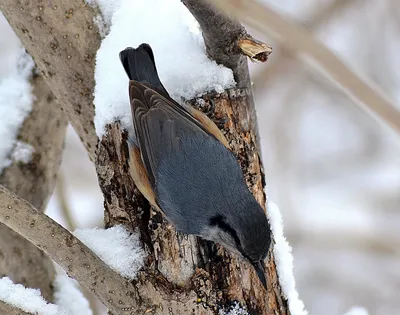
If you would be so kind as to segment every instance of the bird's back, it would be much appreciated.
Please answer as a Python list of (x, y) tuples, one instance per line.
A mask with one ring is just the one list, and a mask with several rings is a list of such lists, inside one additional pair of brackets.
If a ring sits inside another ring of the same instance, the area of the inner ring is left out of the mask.
[[(155, 190), (158, 202), (163, 210), (172, 222), (176, 224), (178, 229), (186, 233), (199, 234), (204, 227), (210, 223), (210, 218), (219, 215), (227, 216), (226, 212), (230, 212), (228, 216), (241, 215), (235, 213), (241, 203), (245, 201), (250, 193), (245, 185), (241, 171), (234, 155), (213, 137), (203, 134), (193, 134), (188, 129), (186, 134), (183, 128), (179, 137), (181, 150), (165, 153), (156, 173), (156, 185)], [(187, 215), (189, 213), (194, 215)]]

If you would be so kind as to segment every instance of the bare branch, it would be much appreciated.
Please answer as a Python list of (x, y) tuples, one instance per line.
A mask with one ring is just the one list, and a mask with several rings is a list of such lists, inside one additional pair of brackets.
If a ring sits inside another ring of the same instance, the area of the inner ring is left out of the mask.
[(116, 314), (127, 314), (134, 310), (138, 310), (139, 301), (135, 300), (136, 294), (134, 285), (112, 270), (78, 239), (60, 225), (44, 214), (35, 209), (31, 204), (15, 195), (4, 187), (0, 185), (0, 221), (25, 238), (48, 255), (64, 269), (69, 276), (73, 278), (96, 295), (108, 309)]
[(376, 119), (400, 134), (400, 112), (396, 108), (379, 89), (366, 80), (362, 78), (345, 65), (337, 56), (324, 45), (315, 39), (300, 26), (286, 20), (281, 16), (270, 9), (253, 0), (244, 1), (210, 0), (228, 12), (237, 14), (240, 19), (259, 30), (267, 33), (284, 43), (288, 47), (293, 50), (303, 54), (311, 59), (321, 68), (323, 73), (335, 83), (339, 85), (361, 108), (371, 114)]
[[(63, 216), (66, 222), (66, 226), (69, 231), (73, 231), (76, 229), (76, 225), (74, 219), (72, 215), (70, 206), (69, 206), (66, 194), (65, 179), (64, 174), (61, 173), (58, 175), (56, 188), (57, 196)], [(80, 285), (80, 289), (82, 293), (88, 301), (90, 305), (93, 315), (98, 315), (100, 314), (98, 305), (98, 301), (94, 295), (88, 290)]]
[[(18, 139), (30, 145), (34, 148), (31, 162), (27, 164), (15, 162), (3, 171), (0, 177), (0, 183), (21, 197), (27, 200), (43, 211), (53, 190), (57, 173), (61, 160), (63, 145), (67, 123), (53, 95), (41, 76), (36, 76), (30, 81), (36, 98), (31, 112), (25, 120), (18, 134)], [(54, 279), (55, 271), (52, 261), (30, 243), (4, 225), (0, 223), (0, 258), (4, 255), (6, 259), (0, 259), (0, 274), (9, 276), (15, 283), (21, 283), (26, 286), (40, 289), (44, 298), (49, 301), (53, 301), (53, 292), (52, 283)]]
[(66, 195), (65, 179), (63, 174), (61, 172), (58, 176), (56, 188), (57, 197), (62, 213), (63, 216), (66, 221), (66, 226), (68, 230), (73, 231), (76, 229), (76, 225), (72, 216), (71, 212)]
[(0, 314), (15, 315), (33, 315), (30, 313), (28, 313), (18, 308), (4, 302), (0, 300)]
[(245, 29), (238, 21), (227, 16), (217, 9), (211, 4), (206, 1), (192, 0), (182, 0), (182, 1), (199, 23), (202, 31), (208, 55), (218, 63), (232, 69), (236, 83), (239, 88), (249, 87), (250, 85), (247, 63), (247, 61), (243, 54), (253, 59), (265, 62), (272, 50), (269, 46), (255, 39), (247, 33)]

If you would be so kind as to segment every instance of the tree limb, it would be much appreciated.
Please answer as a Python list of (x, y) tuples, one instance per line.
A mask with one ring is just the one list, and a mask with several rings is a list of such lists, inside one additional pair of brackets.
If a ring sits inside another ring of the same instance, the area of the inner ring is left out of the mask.
[[(21, 197), (27, 200), (43, 211), (53, 190), (58, 169), (60, 165), (67, 122), (47, 85), (41, 76), (36, 76), (30, 81), (36, 98), (31, 112), (25, 120), (18, 134), (18, 139), (31, 145), (34, 149), (31, 162), (27, 164), (20, 162), (15, 162), (3, 171), (0, 177), (0, 183)], [(39, 288), (44, 298), (51, 302), (53, 298), (53, 291), (52, 284), (55, 274), (54, 266), (51, 260), (29, 242), (4, 225), (0, 223), (0, 275), (8, 275), (15, 283), (20, 283), (27, 287)]]
[(252, 26), (261, 31), (266, 32), (285, 44), (289, 48), (305, 55), (313, 60), (321, 69), (323, 74), (337, 84), (363, 109), (385, 125), (392, 128), (396, 133), (400, 134), (400, 112), (396, 108), (386, 97), (383, 93), (369, 82), (359, 76), (348, 67), (330, 50), (324, 45), (315, 39), (300, 26), (286, 20), (281, 16), (270, 9), (253, 0), (243, 1), (213, 0), (208, 0), (222, 8), (226, 11), (236, 15), (244, 22)]
[(116, 314), (130, 314), (134, 310), (140, 311), (140, 302), (136, 299), (137, 294), (134, 285), (112, 270), (78, 239), (60, 225), (50, 218), (36, 209), (26, 201), (20, 198), (4, 187), (0, 185), (0, 221), (29, 241), (45, 253), (65, 270), (68, 275), (95, 294), (106, 307)]

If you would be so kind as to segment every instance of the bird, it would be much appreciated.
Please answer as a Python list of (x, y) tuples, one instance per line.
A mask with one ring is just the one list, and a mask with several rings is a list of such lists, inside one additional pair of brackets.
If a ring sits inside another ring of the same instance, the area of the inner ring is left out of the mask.
[(128, 47), (120, 52), (119, 57), (125, 71), (129, 78), (129, 94), (135, 141), (129, 141), (129, 169), (136, 186), (153, 207), (158, 209), (174, 227), (177, 231), (198, 236), (202, 238), (219, 244), (238, 255), (253, 266), (263, 286), (267, 289), (264, 265), (264, 260), (268, 254), (271, 242), (271, 230), (266, 214), (246, 185), (241, 168), (225, 137), (217, 126), (203, 113), (186, 104), (180, 104), (172, 99), (160, 80), (157, 71), (154, 54), (150, 45), (145, 43), (136, 48)]

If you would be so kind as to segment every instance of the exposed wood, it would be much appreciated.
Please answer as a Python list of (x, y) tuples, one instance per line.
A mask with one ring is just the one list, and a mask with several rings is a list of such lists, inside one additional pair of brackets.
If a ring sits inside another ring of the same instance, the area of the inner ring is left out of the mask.
[[(36, 99), (31, 112), (24, 122), (19, 132), (18, 139), (31, 145), (34, 149), (31, 162), (27, 164), (16, 162), (4, 170), (0, 177), (0, 183), (21, 197), (27, 200), (43, 211), (54, 188), (57, 172), (60, 166), (64, 140), (67, 123), (53, 95), (41, 76), (36, 76), (31, 81)], [(49, 301), (53, 301), (53, 291), (52, 284), (55, 273), (52, 261), (41, 251), (4, 225), (0, 224), (0, 277), (4, 275), (11, 278), (14, 282), (23, 284), (25, 286), (40, 289), (44, 297)]]
[(241, 51), (253, 61), (258, 61), (265, 62), (272, 51), (272, 48), (268, 46), (264, 43), (251, 37), (251, 36), (247, 35), (237, 41), (237, 44)]

